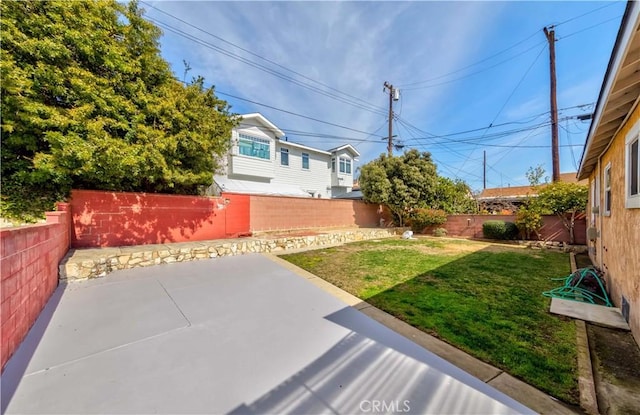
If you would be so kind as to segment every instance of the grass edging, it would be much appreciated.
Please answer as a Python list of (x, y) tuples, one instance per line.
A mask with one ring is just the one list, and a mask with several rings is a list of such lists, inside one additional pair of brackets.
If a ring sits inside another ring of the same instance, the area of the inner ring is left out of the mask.
[[(578, 370), (578, 382), (580, 401), (580, 406), (588, 415), (598, 415), (599, 413), (591, 358), (588, 338), (586, 330), (586, 324), (583, 320), (575, 319), (576, 331)], [(570, 252), (571, 273), (575, 272), (577, 268), (575, 253)]]

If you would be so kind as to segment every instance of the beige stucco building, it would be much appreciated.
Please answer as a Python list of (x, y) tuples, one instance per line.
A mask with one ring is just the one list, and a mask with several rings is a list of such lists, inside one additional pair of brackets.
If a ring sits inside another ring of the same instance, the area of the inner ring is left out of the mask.
[(587, 216), (587, 238), (589, 242), (589, 252), (594, 265), (605, 271), (609, 293), (614, 304), (622, 309), (623, 314), (630, 324), (636, 342), (640, 344), (640, 159), (639, 152), (640, 120), (640, 3), (629, 1), (627, 6), (609, 63), (583, 153), (577, 179), (588, 179), (590, 188)]

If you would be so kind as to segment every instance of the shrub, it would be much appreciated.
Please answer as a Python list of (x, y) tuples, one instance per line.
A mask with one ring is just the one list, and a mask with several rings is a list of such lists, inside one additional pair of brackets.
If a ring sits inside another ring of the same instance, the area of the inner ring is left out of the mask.
[(522, 232), (526, 239), (530, 239), (534, 234), (539, 237), (539, 231), (543, 224), (542, 216), (538, 207), (532, 204), (528, 204), (519, 208), (517, 214), (515, 223), (520, 231)]
[(483, 234), (485, 237), (490, 239), (505, 240), (515, 239), (519, 232), (517, 227), (515, 223), (511, 222), (507, 222), (499, 220), (491, 220), (483, 222)]
[(417, 233), (421, 233), (427, 227), (435, 225), (440, 225), (446, 222), (447, 218), (447, 215), (445, 211), (436, 209), (417, 209), (413, 211), (411, 218), (411, 226), (413, 231)]
[(433, 231), (433, 235), (436, 237), (443, 237), (447, 235), (447, 230), (444, 228), (439, 228), (441, 227), (437, 228)]

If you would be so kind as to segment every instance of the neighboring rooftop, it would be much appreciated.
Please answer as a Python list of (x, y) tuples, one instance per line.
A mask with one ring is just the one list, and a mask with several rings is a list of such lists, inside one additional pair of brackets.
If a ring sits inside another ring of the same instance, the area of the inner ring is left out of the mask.
[[(484, 200), (500, 198), (501, 199), (522, 199), (528, 196), (533, 196), (537, 194), (535, 190), (529, 185), (527, 186), (517, 186), (493, 188), (484, 189), (478, 197), (478, 200)], [(587, 185), (587, 180), (578, 181), (576, 172), (560, 173), (560, 181), (568, 183), (577, 183)], [(539, 185), (539, 189), (545, 187), (547, 183)]]

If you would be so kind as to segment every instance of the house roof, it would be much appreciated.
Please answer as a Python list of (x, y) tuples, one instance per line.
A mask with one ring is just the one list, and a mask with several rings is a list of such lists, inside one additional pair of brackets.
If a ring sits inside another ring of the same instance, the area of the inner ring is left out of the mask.
[(332, 198), (337, 199), (344, 199), (359, 200), (363, 200), (363, 194), (361, 190), (353, 190), (353, 191), (341, 194)]
[(304, 190), (300, 186), (282, 184), (264, 183), (233, 179), (222, 176), (215, 176), (214, 179), (215, 184), (224, 192), (248, 194), (256, 194), (282, 196), (311, 197), (310, 193)]
[[(538, 194), (531, 186), (512, 186), (510, 187), (505, 187), (484, 189), (477, 198), (479, 200), (502, 199), (522, 199), (528, 196), (533, 196)], [(585, 180), (577, 181), (576, 172), (560, 173), (560, 181), (563, 182), (572, 183), (587, 184)], [(546, 184), (541, 184), (539, 188), (546, 186)]]
[(578, 177), (585, 180), (594, 169), (599, 158), (608, 147), (617, 133), (622, 127), (638, 103), (640, 95), (640, 34), (638, 33), (640, 21), (640, 2), (628, 1), (600, 92), (596, 108), (583, 151)]
[(292, 142), (281, 140), (279, 140), (279, 143), (284, 145), (288, 145), (288, 146), (310, 151), (322, 154), (328, 155), (332, 154), (330, 152), (318, 149), (300, 144)]
[(251, 113), (249, 114), (245, 114), (241, 116), (241, 124), (253, 125), (266, 127), (269, 130), (274, 133), (277, 138), (284, 137), (285, 135), (283, 131), (278, 128), (261, 114), (259, 113)]
[(348, 150), (356, 157), (360, 157), (360, 153), (350, 144), (346, 144), (335, 148), (330, 149), (327, 151), (332, 153), (347, 149)]

